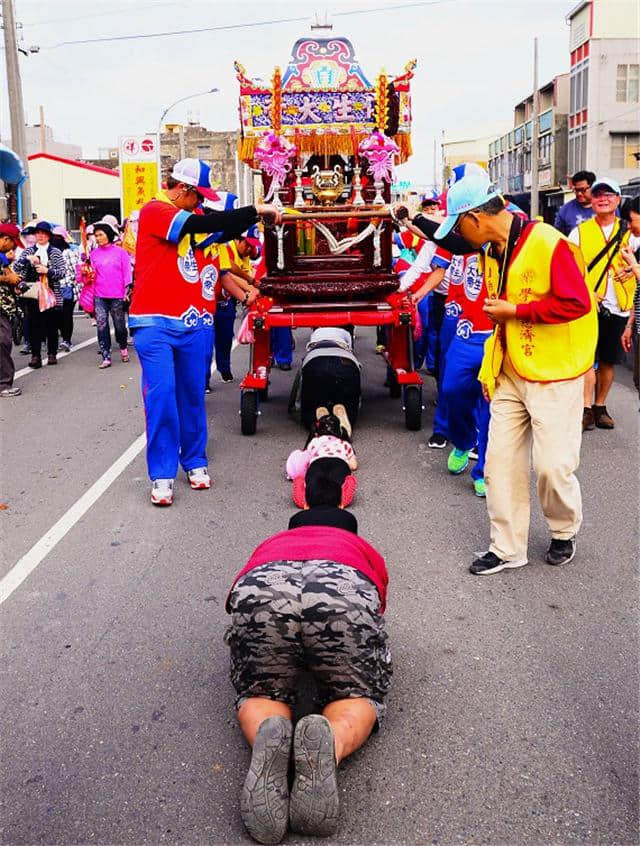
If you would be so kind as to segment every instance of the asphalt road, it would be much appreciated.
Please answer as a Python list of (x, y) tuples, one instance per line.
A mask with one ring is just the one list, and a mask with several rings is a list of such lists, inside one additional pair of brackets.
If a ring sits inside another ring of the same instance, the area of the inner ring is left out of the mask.
[[(341, 768), (342, 813), (336, 843), (437, 844), (638, 843), (638, 401), (626, 372), (613, 390), (609, 407), (618, 423), (614, 432), (592, 431), (584, 439), (581, 470), (585, 518), (576, 561), (557, 570), (542, 563), (548, 537), (538, 506), (533, 509), (529, 567), (478, 579), (466, 573), (474, 552), (487, 548), (485, 503), (473, 496), (469, 477), (448, 477), (445, 452), (425, 448), (434, 404), (429, 382), (424, 431), (406, 432), (399, 402), (386, 395), (382, 362), (373, 355), (373, 333), (362, 331), (357, 348), (365, 366), (364, 408), (355, 439), (361, 468), (355, 510), (362, 534), (387, 557), (391, 582), (387, 617), (395, 663), (394, 682), (382, 731)], [(282, 470), (289, 450), (303, 443), (303, 432), (285, 416), (291, 375), (277, 372), (254, 438), (239, 435), (238, 388), (214, 378), (215, 390), (208, 398), (214, 489), (195, 493), (179, 478), (173, 508), (159, 511), (150, 505), (143, 451), (136, 457), (1, 606), (2, 708), (0, 841), (9, 844), (247, 843), (237, 805), (249, 755), (235, 722), (223, 634), (228, 622), (223, 606), (230, 582), (257, 543), (285, 526), (293, 509)], [(88, 345), (50, 367), (21, 377), (22, 397), (0, 403), (2, 445), (0, 578), (9, 572), (144, 432), (137, 361), (98, 372), (95, 345)], [(247, 351), (239, 347), (234, 354), (235, 375), (242, 374)], [(88, 321), (78, 318), (77, 340), (92, 337)]]

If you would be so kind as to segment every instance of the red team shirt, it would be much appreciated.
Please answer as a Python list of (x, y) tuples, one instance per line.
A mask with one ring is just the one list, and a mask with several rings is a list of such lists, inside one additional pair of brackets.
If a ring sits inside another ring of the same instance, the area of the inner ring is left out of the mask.
[(475, 252), (464, 255), (451, 255), (442, 251), (440, 258), (440, 267), (445, 266), (449, 285), (445, 309), (445, 314), (450, 317), (458, 317), (458, 325), (455, 334), (467, 339), (472, 333), (490, 333), (493, 329), (493, 324), (482, 309), (488, 295), (479, 263), (479, 254)]
[(195, 328), (201, 324), (203, 315), (212, 315), (215, 310), (215, 286), (219, 276), (219, 271), (211, 257), (205, 258), (203, 251), (190, 246), (185, 255), (180, 256), (178, 250), (181, 228), (191, 213), (177, 208), (172, 204), (154, 199), (141, 208), (136, 249), (136, 276), (129, 321), (131, 328), (157, 325), (181, 331)]

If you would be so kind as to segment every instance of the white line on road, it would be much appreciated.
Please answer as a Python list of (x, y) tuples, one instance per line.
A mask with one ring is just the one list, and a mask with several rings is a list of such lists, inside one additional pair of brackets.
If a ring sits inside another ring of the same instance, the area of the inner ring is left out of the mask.
[[(81, 349), (97, 342), (97, 337), (93, 337), (73, 346), (73, 349), (69, 352), (62, 351), (57, 354), (57, 358), (63, 358)], [(30, 373), (34, 373), (36, 369), (26, 367), (17, 371), (14, 375), (14, 380), (22, 377)], [(43, 362), (43, 366), (47, 366), (46, 357)]]
[(4, 602), (22, 583), (86, 513), (145, 447), (147, 434), (142, 433), (128, 448), (86, 492), (79, 498), (38, 542), (26, 553), (0, 581), (0, 605)]
[[(54, 525), (11, 569), (0, 581), (0, 605), (11, 595), (87, 512), (144, 448), (146, 444), (146, 434), (142, 433), (107, 470), (65, 513)], [(95, 337), (75, 346), (76, 350), (95, 342)], [(23, 371), (19, 371), (14, 378), (32, 371), (28, 367)], [(234, 339), (232, 346), (232, 352), (237, 348), (238, 342)], [(216, 371), (215, 361), (212, 366), (212, 373)]]

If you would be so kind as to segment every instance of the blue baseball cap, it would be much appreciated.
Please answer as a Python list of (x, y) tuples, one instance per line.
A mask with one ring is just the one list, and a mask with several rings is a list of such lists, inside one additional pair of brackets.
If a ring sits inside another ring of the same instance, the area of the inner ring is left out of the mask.
[(464, 176), (453, 184), (447, 193), (446, 210), (448, 215), (436, 231), (433, 237), (438, 240), (447, 236), (454, 228), (460, 215), (477, 208), (493, 198), (500, 196), (491, 183), (487, 173), (483, 171), (482, 173), (472, 172)]
[(186, 158), (175, 163), (171, 172), (171, 176), (177, 181), (193, 187), (206, 199), (214, 201), (219, 198), (211, 183), (211, 168), (207, 163), (201, 160), (192, 158)]
[(447, 188), (451, 188), (454, 183), (469, 175), (475, 174), (488, 176), (486, 172), (480, 165), (475, 162), (467, 162), (454, 167), (447, 181)]
[(604, 187), (615, 193), (620, 196), (622, 192), (620, 186), (618, 182), (610, 178), (605, 177), (596, 180), (591, 187), (591, 191), (592, 195), (599, 188)]
[(439, 206), (440, 200), (440, 195), (436, 190), (431, 190), (420, 196), (420, 201), (421, 205), (434, 204)]

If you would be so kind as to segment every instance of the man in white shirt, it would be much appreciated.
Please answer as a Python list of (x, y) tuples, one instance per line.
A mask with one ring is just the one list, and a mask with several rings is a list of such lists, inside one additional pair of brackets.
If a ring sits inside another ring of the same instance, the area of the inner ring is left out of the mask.
[(585, 386), (583, 420), (583, 432), (594, 428), (613, 429), (615, 424), (606, 407), (606, 402), (614, 377), (615, 365), (622, 361), (622, 347), (621, 340), (633, 303), (636, 285), (634, 275), (621, 256), (620, 250), (628, 245), (634, 248), (635, 236), (631, 236), (625, 222), (617, 218), (617, 210), (621, 200), (621, 188), (614, 179), (602, 178), (594, 183), (591, 190), (594, 217), (580, 224), (571, 231), (568, 239), (581, 247), (587, 269), (587, 285), (594, 292), (599, 305), (596, 361), (597, 369), (590, 369), (585, 376)]

